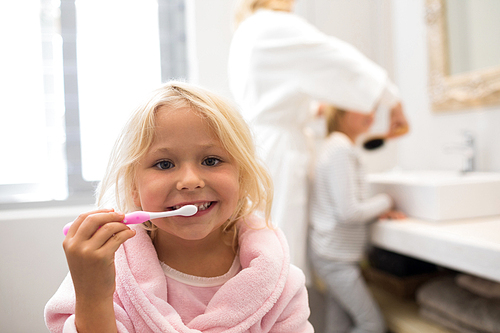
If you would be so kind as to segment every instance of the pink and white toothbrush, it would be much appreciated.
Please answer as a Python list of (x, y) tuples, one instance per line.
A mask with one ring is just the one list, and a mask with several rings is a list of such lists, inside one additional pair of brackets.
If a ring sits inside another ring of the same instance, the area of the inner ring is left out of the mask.
[[(147, 221), (153, 219), (175, 216), (191, 216), (197, 213), (198, 209), (195, 205), (187, 205), (175, 210), (171, 211), (159, 212), (154, 212), (138, 211), (126, 214), (124, 219), (122, 222), (125, 224), (139, 224)], [(63, 232), (66, 236), (69, 229), (73, 222), (64, 225)]]

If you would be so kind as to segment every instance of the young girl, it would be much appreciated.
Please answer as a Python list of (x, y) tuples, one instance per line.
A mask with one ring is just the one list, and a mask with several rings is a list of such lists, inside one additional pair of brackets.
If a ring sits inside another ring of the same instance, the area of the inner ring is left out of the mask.
[[(368, 131), (373, 121), (373, 112), (366, 114), (351, 111), (347, 112), (333, 107), (324, 107), (323, 112), (326, 118), (328, 136), (318, 155), (316, 163), (311, 202), (311, 220), (310, 241), (312, 264), (316, 273), (326, 285), (327, 293), (326, 320), (325, 324), (326, 332), (385, 332), (383, 318), (364, 281), (358, 264), (362, 257), (368, 241), (368, 224), (379, 218), (405, 218), (402, 213), (391, 210), (394, 201), (386, 194), (379, 194), (373, 197), (367, 197), (367, 186), (362, 166), (356, 153), (354, 145), (358, 136)], [(393, 137), (403, 132), (401, 127), (408, 126), (397, 105), (391, 116), (391, 128), (388, 136)]]
[[(98, 206), (116, 209), (101, 209), (80, 215), (69, 230), (63, 244), (70, 272), (45, 309), (46, 324), (52, 332), (314, 332), (308, 320), (309, 311), (303, 273), (289, 263), (288, 247), (281, 231), (273, 229), (268, 221), (272, 195), (272, 186), (269, 175), (256, 159), (250, 132), (237, 111), (221, 98), (203, 89), (184, 83), (170, 82), (157, 89), (150, 99), (135, 111), (116, 144), (105, 175), (98, 192)], [(157, 219), (129, 227), (121, 222), (125, 213), (137, 210), (152, 211), (172, 210), (188, 204), (195, 204), (199, 211), (191, 217), (173, 217)], [(266, 218), (260, 218), (262, 210)]]

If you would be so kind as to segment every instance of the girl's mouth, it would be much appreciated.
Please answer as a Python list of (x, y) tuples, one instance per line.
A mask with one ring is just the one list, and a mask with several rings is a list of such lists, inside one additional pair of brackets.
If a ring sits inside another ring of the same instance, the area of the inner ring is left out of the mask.
[[(215, 202), (211, 201), (210, 202), (198, 203), (191, 204), (194, 205), (198, 208), (198, 211), (202, 211), (207, 209), (212, 206), (212, 204)], [(171, 210), (176, 210), (180, 208), (185, 205), (178, 205), (170, 207)]]

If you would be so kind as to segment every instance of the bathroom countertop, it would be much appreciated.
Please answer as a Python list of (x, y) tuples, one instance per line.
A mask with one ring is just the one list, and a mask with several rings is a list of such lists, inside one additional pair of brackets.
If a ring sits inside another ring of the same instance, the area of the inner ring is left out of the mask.
[(500, 215), (484, 218), (438, 221), (428, 221), (412, 218), (408, 218), (404, 220), (381, 220), (373, 224), (371, 238), (372, 244), (388, 250), (437, 264), (441, 266), (500, 282)]

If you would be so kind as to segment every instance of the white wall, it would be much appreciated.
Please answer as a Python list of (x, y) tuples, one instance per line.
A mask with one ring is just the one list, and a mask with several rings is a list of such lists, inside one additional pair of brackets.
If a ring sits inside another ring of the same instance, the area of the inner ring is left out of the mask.
[(0, 280), (0, 332), (12, 333), (39, 332), (47, 332), (44, 321), (43, 312), (45, 304), (55, 292), (66, 275), (68, 270), (62, 246), (63, 236), (62, 229), (65, 224), (75, 219), (81, 213), (93, 209), (87, 206), (28, 210), (18, 211), (0, 211), (0, 265), (1, 269)]

